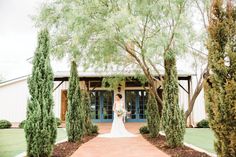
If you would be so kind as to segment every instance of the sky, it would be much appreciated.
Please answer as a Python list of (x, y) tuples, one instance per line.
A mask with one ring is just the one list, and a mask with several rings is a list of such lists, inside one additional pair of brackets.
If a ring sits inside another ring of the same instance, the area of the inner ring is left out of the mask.
[[(34, 22), (30, 17), (38, 14), (40, 6), (45, 0), (0, 0), (0, 79), (3, 75), (4, 80), (8, 80), (30, 74), (31, 72), (31, 64), (26, 60), (31, 57), (32, 57), (36, 48), (37, 44), (37, 30), (34, 26)], [(188, 62), (179, 61), (177, 66), (184, 67), (190, 67), (190, 63)], [(55, 63), (57, 68), (62, 69), (66, 69), (68, 65), (63, 67), (61, 62), (60, 64)], [(198, 26), (197, 27), (198, 29), (202, 29)], [(194, 21), (199, 21), (198, 19)]]
[(31, 20), (30, 16), (37, 14), (40, 4), (44, 1), (40, 0), (0, 0), (0, 76), (1, 74), (5, 80), (10, 79), (28, 74), (29, 74), (31, 67), (27, 60), (28, 58), (32, 56), (35, 50), (37, 43), (37, 31), (34, 26), (34, 22)]

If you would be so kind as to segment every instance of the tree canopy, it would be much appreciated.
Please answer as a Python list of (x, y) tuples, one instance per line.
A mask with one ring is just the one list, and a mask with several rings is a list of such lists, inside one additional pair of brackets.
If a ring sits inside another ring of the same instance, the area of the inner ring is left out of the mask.
[(84, 64), (88, 65), (107, 66), (107, 63), (119, 64), (123, 65), (132, 64), (136, 61), (133, 56), (129, 57), (126, 52), (128, 48), (141, 60), (143, 58), (156, 64), (162, 64), (163, 53), (170, 45), (174, 51), (179, 54), (185, 51), (185, 42), (189, 37), (191, 25), (185, 10), (188, 4), (185, 0), (155, 0), (131, 0), (125, 1), (119, 0), (115, 1), (101, 0), (86, 1), (70, 0), (56, 0), (52, 2), (45, 3), (40, 14), (37, 18), (37, 22), (39, 26), (49, 26), (52, 37), (52, 50), (57, 57), (62, 57), (68, 54), (78, 59), (83, 60)]
[(84, 67), (97, 67), (101, 69), (111, 69), (118, 68), (123, 71), (127, 70), (138, 71), (144, 74), (151, 88), (151, 92), (155, 97), (159, 105), (160, 112), (163, 104), (155, 89), (162, 84), (163, 81), (160, 70), (163, 65), (163, 54), (170, 49), (177, 54), (181, 54), (187, 50), (186, 42), (191, 38), (191, 22), (186, 11), (189, 7), (189, 1), (185, 0), (141, 0), (130, 0), (126, 1), (120, 0), (115, 1), (103, 0), (91, 0), (85, 1), (69, 0), (56, 0), (52, 2), (45, 3), (40, 14), (37, 18), (39, 26), (49, 27), (52, 38), (52, 50), (57, 57), (64, 57), (67, 53), (71, 57), (78, 59)]

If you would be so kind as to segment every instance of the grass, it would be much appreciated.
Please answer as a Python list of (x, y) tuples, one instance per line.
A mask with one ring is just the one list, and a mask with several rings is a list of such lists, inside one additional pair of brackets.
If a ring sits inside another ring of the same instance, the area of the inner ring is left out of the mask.
[[(20, 153), (25, 151), (26, 147), (26, 141), (25, 143), (24, 133), (23, 129), (0, 129), (0, 156), (3, 157), (11, 157), (15, 156)], [(212, 153), (215, 153), (213, 145), (214, 137), (213, 133), (210, 129), (196, 128), (188, 128), (185, 135), (184, 142), (191, 144)], [(55, 141), (60, 141), (66, 138), (66, 132), (64, 129), (60, 128), (58, 130), (57, 140)]]
[[(0, 129), (0, 156), (3, 157), (13, 157), (25, 151), (26, 151), (26, 143), (24, 135), (24, 130), (22, 129)], [(66, 138), (67, 138), (65, 129), (59, 128), (58, 127), (58, 132), (56, 142), (60, 141)]]
[(208, 128), (188, 128), (187, 127), (185, 136), (184, 138), (184, 142), (188, 143), (203, 149), (209, 152), (214, 153), (215, 153), (214, 148), (214, 140), (215, 140), (214, 136), (213, 131)]

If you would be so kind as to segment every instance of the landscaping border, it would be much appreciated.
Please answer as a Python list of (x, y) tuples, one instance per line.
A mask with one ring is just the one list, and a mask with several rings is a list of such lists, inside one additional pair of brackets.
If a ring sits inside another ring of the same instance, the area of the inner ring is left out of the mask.
[[(213, 153), (207, 151), (203, 149), (198, 147), (191, 144), (189, 144), (185, 142), (184, 143), (185, 146), (200, 152), (205, 153), (210, 156), (213, 157), (217, 157), (217, 155)], [(163, 132), (159, 132), (160, 135), (165, 136), (165, 133)]]

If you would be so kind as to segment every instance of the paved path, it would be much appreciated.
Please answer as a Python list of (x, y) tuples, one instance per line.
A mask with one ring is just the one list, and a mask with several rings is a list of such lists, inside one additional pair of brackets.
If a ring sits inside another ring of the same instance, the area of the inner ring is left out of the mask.
[[(128, 138), (106, 138), (96, 137), (88, 142), (82, 145), (71, 157), (167, 157), (169, 156), (159, 150), (154, 146), (152, 145), (147, 141), (139, 134), (138, 137)], [(138, 128), (144, 124), (140, 123), (126, 123), (126, 128), (130, 131), (136, 134), (138, 134)], [(111, 125), (111, 123), (105, 123), (101, 124), (97, 124), (99, 125), (99, 133), (104, 133), (109, 132)]]

